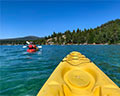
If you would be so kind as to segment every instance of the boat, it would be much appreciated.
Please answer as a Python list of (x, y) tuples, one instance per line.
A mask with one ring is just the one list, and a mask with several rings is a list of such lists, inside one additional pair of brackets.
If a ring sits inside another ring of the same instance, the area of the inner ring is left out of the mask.
[(99, 69), (96, 65), (83, 55), (80, 53), (75, 51), (73, 52), (72, 52), (64, 58), (53, 72), (49, 78), (40, 90), (37, 95), (38, 96), (120, 96), (120, 89), (106, 74)]
[(37, 46), (36, 49), (27, 49), (27, 50), (28, 53), (32, 53), (40, 50), (39, 49)]

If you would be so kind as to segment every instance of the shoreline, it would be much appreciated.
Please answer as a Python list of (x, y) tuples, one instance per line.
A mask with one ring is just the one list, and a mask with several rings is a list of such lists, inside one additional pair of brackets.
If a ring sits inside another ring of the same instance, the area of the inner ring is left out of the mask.
[[(60, 46), (69, 45), (120, 45), (120, 43), (116, 44), (106, 44), (108, 43), (104, 44), (100, 43), (102, 44), (42, 44), (45, 45), (62, 45)], [(4, 45), (10, 46), (15, 45), (28, 45), (26, 44), (1, 44)], [(38, 45), (40, 44), (35, 44)]]

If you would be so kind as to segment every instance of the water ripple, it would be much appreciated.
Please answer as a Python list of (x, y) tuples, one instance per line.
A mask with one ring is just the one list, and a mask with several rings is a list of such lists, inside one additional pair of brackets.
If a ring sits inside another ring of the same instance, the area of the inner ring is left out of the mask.
[(80, 52), (90, 59), (93, 62), (104, 72), (119, 86), (120, 86), (120, 53), (119, 48), (120, 50), (120, 45), (81, 45), (75, 46), (77, 45), (73, 45), (67, 46), (69, 45), (61, 46), (58, 45), (54, 46), (48, 46), (44, 45), (42, 49), (35, 53), (30, 54), (26, 52), (26, 49), (23, 49), (22, 46), (1, 46), (0, 61), (0, 74), (1, 78), (0, 79), (0, 96), (36, 96), (37, 93), (45, 82), (56, 67), (63, 58), (72, 51), (76, 51)]

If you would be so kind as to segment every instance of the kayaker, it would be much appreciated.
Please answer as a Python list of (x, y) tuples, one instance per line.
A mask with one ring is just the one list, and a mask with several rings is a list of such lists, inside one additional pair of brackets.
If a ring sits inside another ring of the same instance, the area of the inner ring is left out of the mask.
[(28, 52), (36, 52), (36, 50), (34, 49), (32, 44), (28, 45), (29, 50), (28, 48), (27, 51)]
[(31, 44), (29, 45), (28, 46), (29, 49), (33, 49), (33, 47)]
[(35, 45), (33, 45), (33, 50), (34, 48), (37, 52), (39, 50), (37, 46)]
[(37, 50), (35, 49), (37, 48), (36, 45), (33, 45), (33, 49)]

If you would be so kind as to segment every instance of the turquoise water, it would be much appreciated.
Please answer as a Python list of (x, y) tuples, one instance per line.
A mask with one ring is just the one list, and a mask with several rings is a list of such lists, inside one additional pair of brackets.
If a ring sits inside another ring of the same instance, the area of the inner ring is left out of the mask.
[(87, 57), (92, 61), (104, 72), (120, 87), (120, 45), (77, 45), (53, 46), (47, 46), (45, 45), (40, 51), (31, 54), (26, 52), (26, 49), (23, 49), (22, 46), (18, 45), (20, 46), (0, 46), (0, 96), (36, 96), (36, 95), (42, 86), (48, 78), (52, 72), (63, 58), (68, 54), (73, 51), (78, 51), (85, 55)]

